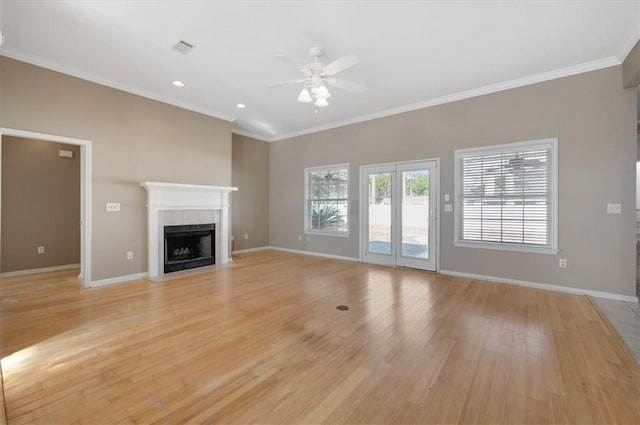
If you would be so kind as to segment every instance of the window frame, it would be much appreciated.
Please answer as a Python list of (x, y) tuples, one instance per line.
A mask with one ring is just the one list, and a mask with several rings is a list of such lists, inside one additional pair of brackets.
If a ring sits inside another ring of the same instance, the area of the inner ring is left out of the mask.
[[(475, 248), (522, 252), (548, 254), (554, 255), (559, 252), (558, 243), (558, 138), (552, 138), (541, 139), (454, 150), (454, 246), (459, 247)], [(462, 225), (460, 221), (462, 190), (461, 159), (470, 155), (489, 155), (499, 153), (507, 153), (516, 151), (540, 149), (549, 147), (550, 153), (551, 169), (550, 200), (549, 217), (550, 223), (548, 227), (549, 231), (549, 245), (545, 246), (503, 242), (475, 241), (461, 239)]]
[[(340, 237), (349, 237), (351, 222), (350, 224), (349, 213), (350, 209), (349, 204), (351, 196), (350, 173), (350, 168), (349, 163), (342, 163), (333, 165), (306, 167), (304, 171), (304, 235), (318, 235)], [(319, 171), (325, 171), (342, 170), (346, 169), (347, 180), (346, 181), (347, 188), (346, 193), (346, 214), (347, 220), (346, 231), (322, 230), (315, 230), (310, 227), (308, 210), (310, 198), (309, 189), (309, 178), (311, 173)]]

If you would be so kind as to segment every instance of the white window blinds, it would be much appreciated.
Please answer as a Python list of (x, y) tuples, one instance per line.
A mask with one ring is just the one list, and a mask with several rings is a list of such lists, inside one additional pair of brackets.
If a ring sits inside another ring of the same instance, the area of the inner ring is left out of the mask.
[(457, 242), (476, 242), (545, 248), (553, 248), (555, 244), (553, 228), (553, 207), (555, 182), (553, 182), (554, 147), (552, 139), (543, 141), (527, 142), (483, 148), (456, 151), (457, 185)]
[(348, 235), (348, 177), (349, 171), (348, 164), (323, 167), (305, 168), (306, 187), (305, 192), (305, 232), (315, 233)]

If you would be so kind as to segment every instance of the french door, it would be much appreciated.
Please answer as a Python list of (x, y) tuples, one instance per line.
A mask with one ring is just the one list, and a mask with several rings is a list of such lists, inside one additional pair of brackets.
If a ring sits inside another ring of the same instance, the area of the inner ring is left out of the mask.
[(438, 226), (437, 183), (437, 160), (365, 166), (361, 167), (360, 185), (361, 237), (361, 261), (386, 265), (393, 265), (436, 271)]

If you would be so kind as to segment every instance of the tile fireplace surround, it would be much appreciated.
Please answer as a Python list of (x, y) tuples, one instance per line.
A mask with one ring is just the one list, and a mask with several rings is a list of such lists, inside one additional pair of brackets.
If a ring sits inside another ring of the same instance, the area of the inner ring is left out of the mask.
[(215, 238), (215, 252), (216, 264), (225, 264), (230, 262), (230, 201), (229, 196), (232, 191), (237, 191), (237, 187), (229, 187), (153, 182), (143, 182), (139, 185), (147, 190), (148, 248), (148, 272), (150, 278), (160, 278), (164, 273), (164, 226), (212, 223), (216, 223)]

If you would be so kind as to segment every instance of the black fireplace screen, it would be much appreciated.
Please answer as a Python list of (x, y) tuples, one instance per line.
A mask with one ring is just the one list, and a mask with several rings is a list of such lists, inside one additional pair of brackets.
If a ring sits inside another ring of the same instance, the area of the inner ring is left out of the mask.
[(164, 272), (167, 273), (175, 271), (215, 264), (215, 224), (211, 223), (210, 224), (167, 226), (164, 227), (164, 249), (165, 253), (164, 260)]

